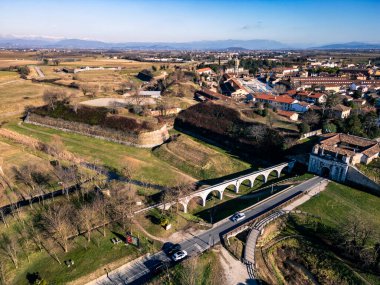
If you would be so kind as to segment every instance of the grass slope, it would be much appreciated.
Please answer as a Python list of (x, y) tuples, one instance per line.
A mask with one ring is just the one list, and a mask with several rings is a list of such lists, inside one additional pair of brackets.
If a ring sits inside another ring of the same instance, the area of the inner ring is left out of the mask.
[(193, 140), (189, 137), (185, 135), (180, 135), (178, 138), (155, 149), (153, 153), (158, 157), (163, 160), (191, 175), (200, 179), (208, 179), (215, 178), (245, 170), (249, 168), (249, 164), (243, 162), (225, 153), (220, 152), (214, 149)]

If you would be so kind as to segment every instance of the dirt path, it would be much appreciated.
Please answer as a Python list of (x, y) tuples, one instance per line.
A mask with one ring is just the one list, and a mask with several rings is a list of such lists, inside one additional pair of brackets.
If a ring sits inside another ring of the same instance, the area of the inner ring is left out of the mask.
[(0, 82), (0, 86), (12, 83), (16, 82), (23, 81), (23, 79), (18, 79), (16, 80), (9, 81), (1, 83)]
[(250, 279), (247, 270), (246, 266), (238, 260), (233, 257), (225, 248), (221, 246), (216, 246), (216, 250), (219, 254), (221, 264), (224, 270), (224, 274), (226, 278), (226, 283), (223, 285), (235, 285), (240, 284), (238, 285), (251, 284), (256, 284), (254, 280)]

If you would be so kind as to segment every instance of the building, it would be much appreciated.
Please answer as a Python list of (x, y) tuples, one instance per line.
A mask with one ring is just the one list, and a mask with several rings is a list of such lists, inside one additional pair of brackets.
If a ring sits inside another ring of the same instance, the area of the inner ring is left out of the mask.
[(277, 113), (279, 115), (287, 118), (288, 119), (292, 121), (297, 121), (299, 116), (298, 113), (290, 111), (278, 110)]
[(292, 96), (294, 98), (300, 101), (310, 103), (314, 103), (312, 104), (318, 103), (322, 103), (326, 102), (327, 98), (327, 95), (322, 93), (306, 92), (298, 92)]
[(351, 108), (343, 105), (341, 104), (339, 104), (329, 110), (330, 111), (330, 115), (335, 118), (345, 119), (345, 118), (349, 117), (349, 116), (351, 112)]
[(332, 133), (330, 134), (321, 136), (322, 138), (320, 142), (314, 146), (309, 159), (308, 171), (340, 182), (346, 181), (347, 174), (350, 166), (355, 166), (355, 164), (368, 164), (375, 158), (379, 157), (380, 147), (380, 143), (372, 140), (360, 137), (339, 133)]
[(263, 93), (259, 94), (255, 94), (252, 99), (256, 102), (261, 102), (265, 104), (266, 103), (273, 107), (277, 108), (281, 110), (292, 110), (292, 104), (298, 103), (298, 101), (289, 96), (285, 95), (276, 96)]
[(210, 75), (214, 74), (213, 70), (209, 67), (204, 67), (206, 68), (197, 69), (196, 72), (200, 75)]
[(138, 95), (140, 96), (149, 97), (157, 99), (161, 97), (161, 91), (139, 91)]

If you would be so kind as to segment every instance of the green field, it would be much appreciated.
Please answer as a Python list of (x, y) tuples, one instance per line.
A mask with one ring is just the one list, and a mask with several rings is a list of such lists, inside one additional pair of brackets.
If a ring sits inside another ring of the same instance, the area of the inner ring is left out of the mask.
[[(350, 238), (356, 233), (360, 232), (362, 226), (371, 230), (369, 238), (364, 245), (360, 245), (362, 250), (375, 250), (374, 245), (380, 241), (380, 198), (365, 192), (343, 185), (331, 181), (326, 189), (297, 208), (297, 209), (312, 215), (298, 214), (294, 213), (288, 216), (286, 223), (280, 222), (268, 227), (261, 242), (266, 262), (276, 274), (272, 276), (262, 265), (259, 272), (266, 282), (273, 283), (274, 279), (280, 284), (290, 283), (299, 284), (306, 279), (310, 280), (313, 278), (322, 285), (327, 280), (333, 284), (380, 284), (380, 279), (373, 269), (363, 266), (363, 256), (360, 261), (348, 248)], [(360, 222), (355, 232), (347, 231), (356, 221)]]
[(112, 168), (120, 169), (126, 166), (130, 167), (133, 173), (132, 176), (135, 179), (150, 183), (164, 185), (174, 185), (179, 181), (192, 181), (192, 179), (154, 156), (150, 149), (131, 147), (90, 137), (61, 131), (27, 124), (19, 125), (15, 123), (9, 123), (6, 127), (22, 134), (36, 138), (44, 142), (49, 142), (53, 135), (59, 135), (67, 149), (73, 153), (78, 155), (91, 162), (95, 162), (99, 164), (103, 164)]
[(250, 165), (239, 160), (231, 155), (220, 149), (203, 144), (182, 133), (178, 138), (168, 143), (166, 143), (155, 149), (153, 152), (156, 156), (183, 171), (190, 174), (194, 177), (201, 179), (209, 179), (216, 178), (249, 169)]
[[(10, 272), (13, 277), (10, 284), (25, 285), (29, 283), (26, 277), (28, 273), (38, 272), (42, 278), (46, 280), (49, 284), (65, 284), (78, 279), (83, 281), (76, 281), (78, 285), (87, 282), (96, 277), (104, 274), (104, 266), (108, 264), (107, 268), (113, 269), (127, 262), (136, 258), (146, 252), (152, 252), (160, 248), (159, 244), (150, 244), (147, 239), (137, 232), (133, 233), (140, 236), (141, 248), (139, 249), (131, 245), (126, 246), (123, 242), (115, 245), (109, 240), (114, 237), (118, 237), (123, 233), (118, 230), (107, 230), (107, 234), (104, 238), (99, 232), (94, 231), (91, 243), (88, 243), (84, 236), (77, 237), (73, 242), (69, 252), (65, 253), (61, 250), (53, 249), (50, 253), (57, 256), (54, 258), (45, 251), (35, 253), (29, 256), (30, 262), (24, 259), (19, 268)], [(74, 265), (68, 268), (63, 262), (70, 259), (74, 261)], [(58, 264), (57, 257), (62, 264)], [(90, 278), (85, 276), (91, 274)]]
[(321, 192), (318, 196), (311, 199), (299, 207), (298, 209), (315, 215), (321, 217), (323, 223), (334, 229), (338, 229), (349, 222), (354, 218), (359, 218), (364, 222), (369, 224), (374, 230), (372, 237), (373, 240), (380, 240), (380, 198), (371, 194), (333, 182), (330, 182), (325, 191)]

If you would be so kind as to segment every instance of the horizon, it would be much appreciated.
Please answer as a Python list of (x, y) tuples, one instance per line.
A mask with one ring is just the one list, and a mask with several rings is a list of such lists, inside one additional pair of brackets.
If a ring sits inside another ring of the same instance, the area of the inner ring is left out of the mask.
[(380, 43), (380, 33), (374, 29), (363, 28), (363, 23), (370, 27), (376, 25), (376, 12), (380, 7), (380, 2), (372, 0), (362, 0), (359, 13), (356, 1), (346, 0), (343, 8), (340, 1), (308, 1), (294, 0), (290, 1), (274, 0), (269, 1), (257, 0), (253, 1), (239, 0), (232, 5), (227, 1), (208, 0), (204, 1), (188, 0), (179, 2), (172, 0), (158, 1), (148, 0), (138, 2), (114, 0), (110, 1), (99, 0), (93, 1), (84, 0), (78, 1), (69, 0), (64, 3), (44, 0), (34, 3), (25, 0), (13, 1), (5, 0), (0, 3), (0, 27), (0, 35), (7, 37), (12, 36), (18, 38), (48, 38), (56, 40), (71, 39), (98, 41), (109, 43), (135, 42), (178, 43), (205, 41), (242, 40), (262, 40), (277, 41), (287, 45), (308, 46), (352, 42)]

